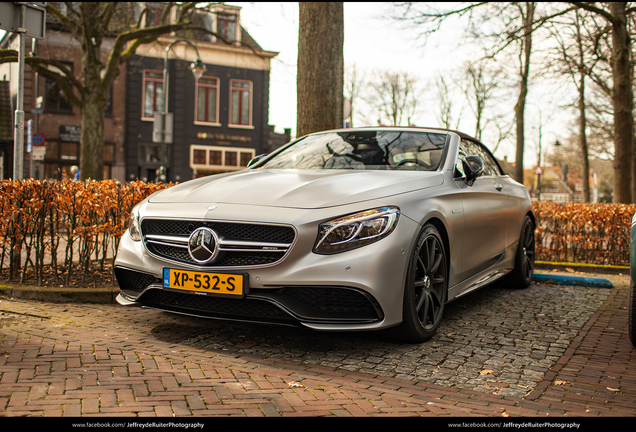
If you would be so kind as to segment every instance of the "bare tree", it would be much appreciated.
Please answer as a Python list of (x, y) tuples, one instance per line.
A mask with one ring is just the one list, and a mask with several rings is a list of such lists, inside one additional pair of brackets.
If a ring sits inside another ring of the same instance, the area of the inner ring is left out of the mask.
[(419, 107), (419, 100), (417, 88), (416, 89), (417, 78), (408, 74), (407, 72), (394, 72), (385, 71), (381, 72), (376, 72), (368, 86), (368, 94), (365, 100), (369, 105), (377, 114), (378, 120), (381, 124), (385, 124), (394, 126), (405, 125), (410, 125), (418, 111)]
[(490, 123), (498, 120), (500, 116), (495, 116), (491, 117), (487, 116), (488, 108), (501, 84), (502, 80), (503, 70), (499, 68), (492, 71), (488, 68), (486, 61), (466, 62), (463, 69), (463, 78), (461, 86), (467, 102), (475, 117), (475, 138), (481, 140), (486, 126)]
[[(531, 2), (509, 3), (472, 2), (467, 4), (462, 4), (454, 9), (438, 11), (439, 6), (421, 6), (410, 3), (402, 4), (401, 14), (393, 18), (409, 23), (421, 30), (420, 36), (426, 36), (439, 30), (443, 22), (452, 17), (467, 17), (470, 27), (470, 33), (476, 43), (481, 41), (489, 43), (487, 57), (491, 58), (516, 59), (515, 67), (518, 79), (518, 97), (514, 108), (516, 123), (516, 140), (515, 179), (523, 183), (524, 129), (524, 114), (530, 76), (530, 65), (533, 42), (533, 34), (549, 19), (566, 13), (573, 8), (564, 8), (545, 14), (537, 14), (537, 4)], [(425, 10), (417, 10), (421, 7)]]
[(628, 28), (628, 21), (629, 15), (635, 12), (636, 8), (628, 7), (627, 2), (610, 2), (605, 5), (594, 3), (573, 2), (572, 4), (578, 8), (584, 9), (603, 18), (611, 28), (611, 41), (612, 45), (611, 58), (612, 80), (612, 99), (614, 122), (614, 202), (625, 203), (632, 203), (632, 179), (636, 162), (634, 153), (633, 86), (632, 80), (631, 49), (631, 40)]
[(577, 90), (578, 130), (578, 139), (579, 157), (583, 186), (583, 194), (582, 198), (584, 202), (590, 202), (590, 184), (589, 180), (590, 172), (587, 132), (587, 118), (586, 81), (599, 60), (598, 56), (593, 55), (594, 47), (597, 37), (595, 29), (585, 26), (585, 18), (580, 10), (571, 15), (571, 20), (563, 20), (559, 23), (548, 26), (553, 40), (557, 42), (556, 48), (555, 61), (550, 63), (557, 72), (570, 78)]
[(343, 3), (323, 2), (300, 2), (299, 7), (299, 28), (297, 90), (297, 137), (317, 131), (342, 127), (343, 117), (344, 58), (343, 53), (344, 31), (344, 18)]
[(441, 72), (435, 80), (435, 86), (437, 90), (438, 111), (438, 119), (441, 125), (446, 128), (449, 129), (453, 128), (452, 124), (453, 120), (453, 99), (449, 85)]
[(365, 74), (359, 70), (356, 64), (347, 69), (345, 76), (345, 95), (350, 99), (350, 110), (351, 126), (354, 126), (354, 117), (356, 113), (356, 108), (361, 96), (361, 92), (365, 86), (366, 78)]

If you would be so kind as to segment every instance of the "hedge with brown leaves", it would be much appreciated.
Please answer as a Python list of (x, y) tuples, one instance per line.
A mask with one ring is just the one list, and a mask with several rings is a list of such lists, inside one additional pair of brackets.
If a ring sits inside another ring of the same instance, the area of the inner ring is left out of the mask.
[(552, 262), (564, 262), (629, 266), (629, 247), (631, 220), (636, 211), (636, 204), (608, 204), (572, 203), (562, 204), (542, 201), (533, 203), (537, 224), (535, 234), (537, 249), (537, 260)]
[[(44, 269), (51, 273), (55, 282), (67, 285), (73, 274), (89, 280), (96, 269), (103, 270), (106, 264), (112, 264), (121, 235), (125, 232), (130, 210), (139, 202), (156, 191), (172, 185), (137, 182), (122, 183), (112, 180), (79, 182), (67, 179), (60, 181), (40, 181), (29, 179), (21, 181), (0, 181), (0, 238), (2, 249), (0, 264), (3, 277), (22, 283), (26, 275), (35, 276), (38, 284), (42, 284)], [(535, 202), (537, 261), (570, 262), (612, 265), (629, 265), (629, 234), (631, 218), (636, 211), (636, 205), (612, 204), (559, 204), (548, 202)]]
[(3, 276), (10, 280), (23, 282), (27, 273), (36, 277), (38, 284), (42, 283), (43, 272), (45, 267), (52, 271), (55, 282), (67, 285), (74, 272), (79, 271), (84, 278), (89, 277), (94, 267), (102, 269), (107, 261), (112, 263), (121, 235), (125, 232), (128, 219), (132, 207), (155, 191), (170, 186), (151, 183), (136, 182), (122, 183), (112, 180), (79, 182), (66, 179), (59, 181), (41, 181), (29, 179), (20, 181), (0, 181), (0, 240), (2, 244), (2, 254), (0, 261)]

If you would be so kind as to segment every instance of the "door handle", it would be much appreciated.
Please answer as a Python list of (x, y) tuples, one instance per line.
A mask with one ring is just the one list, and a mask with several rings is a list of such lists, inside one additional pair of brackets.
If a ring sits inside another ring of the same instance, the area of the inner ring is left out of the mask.
[(501, 184), (496, 184), (498, 183), (494, 184), (495, 189), (499, 191), (502, 191), (503, 187)]

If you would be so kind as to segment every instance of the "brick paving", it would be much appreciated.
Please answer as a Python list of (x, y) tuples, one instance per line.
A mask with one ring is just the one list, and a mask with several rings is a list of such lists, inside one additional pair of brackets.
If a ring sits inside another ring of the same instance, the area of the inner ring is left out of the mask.
[[(3, 298), (0, 304), (0, 417), (123, 417), (200, 418), (209, 416), (276, 417), (320, 416), (325, 417), (414, 416), (463, 418), (475, 416), (502, 418), (632, 417), (636, 415), (636, 353), (627, 335), (627, 277), (610, 290), (574, 288), (561, 294), (573, 297), (566, 309), (578, 304), (575, 316), (535, 301), (536, 330), (525, 329), (527, 335), (545, 327), (536, 340), (547, 338), (548, 345), (530, 343), (525, 357), (538, 361), (554, 357), (538, 381), (527, 380), (528, 388), (524, 394), (501, 391), (512, 386), (505, 381), (504, 368), (523, 357), (518, 351), (486, 351), (487, 346), (502, 347), (511, 346), (488, 337), (488, 329), (496, 330), (496, 322), (487, 320), (472, 328), (485, 332), (469, 357), (483, 361), (474, 368), (444, 365), (454, 359), (445, 348), (459, 344), (469, 345), (469, 339), (456, 341), (464, 328), (458, 325), (465, 316), (478, 316), (491, 309), (506, 311), (506, 301), (493, 304), (483, 301), (506, 293), (495, 289), (467, 303), (449, 304), (449, 316), (437, 340), (421, 346), (435, 346), (437, 367), (448, 379), (433, 380), (428, 372), (416, 373), (417, 367), (435, 353), (422, 356), (414, 346), (390, 349), (379, 335), (359, 334), (358, 349), (378, 345), (376, 369), (360, 371), (360, 352), (352, 348), (343, 359), (343, 347), (334, 350), (324, 346), (326, 339), (341, 340), (343, 335), (284, 330), (278, 327), (251, 326), (214, 322), (148, 310), (103, 304), (56, 303)], [(291, 341), (299, 345), (314, 337), (324, 353), (321, 361), (318, 351), (301, 350), (272, 354)], [(475, 375), (477, 369), (490, 364), (485, 380), (473, 388), (460, 385)], [(515, 313), (498, 325), (505, 327), (510, 320), (526, 326), (529, 317)], [(532, 286), (521, 295), (541, 297), (546, 286)], [(552, 314), (552, 320), (544, 322), (538, 318)], [(212, 336), (216, 332), (224, 336), (221, 341)], [(561, 336), (577, 326), (570, 337)], [(467, 336), (476, 342), (478, 332)], [(399, 365), (380, 369), (393, 361)], [(268, 333), (269, 339), (263, 340), (260, 332)], [(464, 305), (469, 315), (459, 314)], [(227, 337), (228, 327), (236, 332)], [(275, 343), (277, 335), (285, 344)]]

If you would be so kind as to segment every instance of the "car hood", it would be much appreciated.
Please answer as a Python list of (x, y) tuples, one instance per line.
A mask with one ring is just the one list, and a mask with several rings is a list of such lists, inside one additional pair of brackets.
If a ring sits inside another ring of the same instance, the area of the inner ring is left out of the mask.
[(252, 169), (228, 174), (215, 175), (185, 182), (164, 190), (150, 197), (150, 203), (173, 203), (177, 204), (196, 203), (225, 203), (289, 208), (314, 209), (343, 205), (391, 196), (443, 184), (444, 175), (440, 172), (401, 171), (327, 170), (256, 170)]

